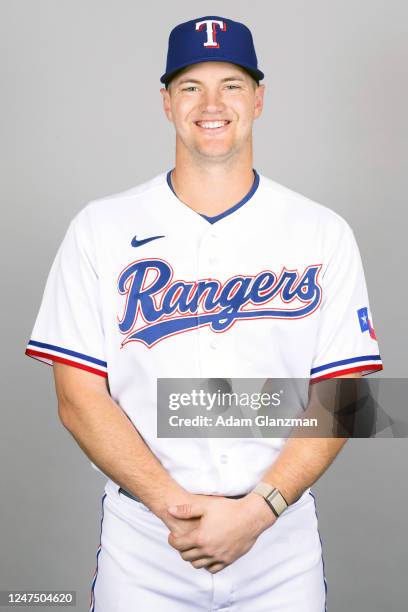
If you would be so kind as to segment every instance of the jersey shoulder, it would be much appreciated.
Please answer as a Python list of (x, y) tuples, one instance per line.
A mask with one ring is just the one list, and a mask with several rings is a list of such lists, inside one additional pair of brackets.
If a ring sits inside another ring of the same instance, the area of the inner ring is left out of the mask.
[(150, 198), (157, 190), (162, 188), (166, 181), (166, 173), (162, 172), (151, 179), (145, 182), (122, 191), (91, 200), (79, 212), (79, 214), (86, 211), (103, 214), (113, 212), (117, 214), (121, 212), (121, 208), (126, 208), (130, 206), (133, 208), (135, 204), (143, 202), (146, 198)]
[(293, 223), (300, 224), (304, 227), (309, 228), (315, 227), (321, 229), (337, 231), (352, 231), (350, 226), (346, 219), (338, 213), (327, 206), (313, 200), (300, 193), (293, 190), (277, 182), (272, 179), (262, 175), (263, 192), (265, 196), (265, 204), (272, 207), (277, 203), (280, 213), (291, 219)]

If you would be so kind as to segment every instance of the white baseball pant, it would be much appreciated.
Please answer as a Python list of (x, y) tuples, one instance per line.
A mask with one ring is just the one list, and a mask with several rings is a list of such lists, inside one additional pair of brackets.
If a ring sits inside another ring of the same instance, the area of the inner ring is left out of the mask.
[(326, 608), (326, 584), (314, 497), (307, 491), (281, 515), (274, 525), (262, 533), (250, 551), (216, 574), (212, 574), (203, 568), (197, 569), (182, 559), (179, 553), (167, 543), (169, 529), (146, 506), (119, 493), (119, 487), (109, 479), (102, 500), (101, 537), (97, 555), (97, 565), (92, 583), (90, 612), (324, 612)]

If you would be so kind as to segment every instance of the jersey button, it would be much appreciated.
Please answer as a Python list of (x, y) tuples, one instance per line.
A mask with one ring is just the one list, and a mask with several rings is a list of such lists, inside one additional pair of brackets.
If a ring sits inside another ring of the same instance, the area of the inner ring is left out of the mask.
[(211, 341), (209, 344), (210, 348), (214, 350), (217, 349), (217, 345), (218, 346), (216, 342), (215, 341)]
[(211, 257), (209, 260), (210, 265), (213, 265), (218, 264), (219, 261), (218, 258), (214, 257)]
[(223, 464), (227, 464), (228, 462), (228, 455), (224, 454), (221, 454), (220, 457), (220, 462)]

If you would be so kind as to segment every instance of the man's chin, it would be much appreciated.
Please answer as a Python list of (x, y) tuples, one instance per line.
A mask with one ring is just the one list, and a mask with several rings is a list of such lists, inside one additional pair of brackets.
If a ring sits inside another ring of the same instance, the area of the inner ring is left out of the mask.
[(196, 150), (196, 154), (200, 157), (205, 159), (208, 161), (214, 161), (214, 162), (227, 160), (233, 156), (235, 152), (234, 148), (230, 147), (198, 147)]

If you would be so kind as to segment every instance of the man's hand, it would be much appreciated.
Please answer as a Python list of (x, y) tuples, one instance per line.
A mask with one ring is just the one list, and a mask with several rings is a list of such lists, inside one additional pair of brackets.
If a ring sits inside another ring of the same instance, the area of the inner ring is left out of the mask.
[(250, 550), (261, 533), (275, 522), (276, 518), (260, 495), (250, 493), (243, 498), (236, 500), (217, 496), (193, 495), (193, 502), (168, 508), (169, 514), (184, 521), (199, 520), (198, 524), (188, 533), (179, 535), (171, 531), (168, 537), (169, 544), (179, 551), (183, 559), (190, 562), (197, 569), (204, 568), (213, 573), (220, 571)]
[[(160, 514), (160, 518), (168, 528), (171, 533), (175, 536), (185, 535), (197, 528), (200, 522), (200, 516), (192, 516), (189, 518), (186, 512), (174, 514), (168, 512), (168, 508)], [(195, 506), (197, 500), (212, 500), (218, 498), (223, 499), (224, 496), (209, 495), (201, 494), (196, 494), (185, 492), (177, 502), (173, 503), (172, 507), (183, 508), (191, 508), (193, 504)]]
[[(198, 527), (200, 520), (200, 516), (193, 516), (189, 518), (186, 513), (181, 516), (178, 514), (169, 513), (168, 508), (163, 508), (159, 514), (156, 514), (163, 522), (174, 536), (178, 536), (185, 535)], [(189, 508), (196, 503), (197, 499), (202, 500), (208, 499), (223, 498), (223, 496), (208, 495), (202, 494), (195, 494), (185, 491), (178, 495), (177, 496), (177, 502), (173, 496), (172, 507), (182, 508)]]
[[(194, 517), (188, 518), (187, 516), (184, 518), (179, 518), (175, 516), (167, 511), (165, 515), (160, 517), (161, 519), (168, 528), (173, 536), (177, 537), (184, 536), (190, 533), (198, 527), (200, 522), (200, 517)], [(193, 495), (191, 495), (191, 499), (184, 503), (176, 506), (178, 508), (186, 507), (190, 507), (193, 502)]]

